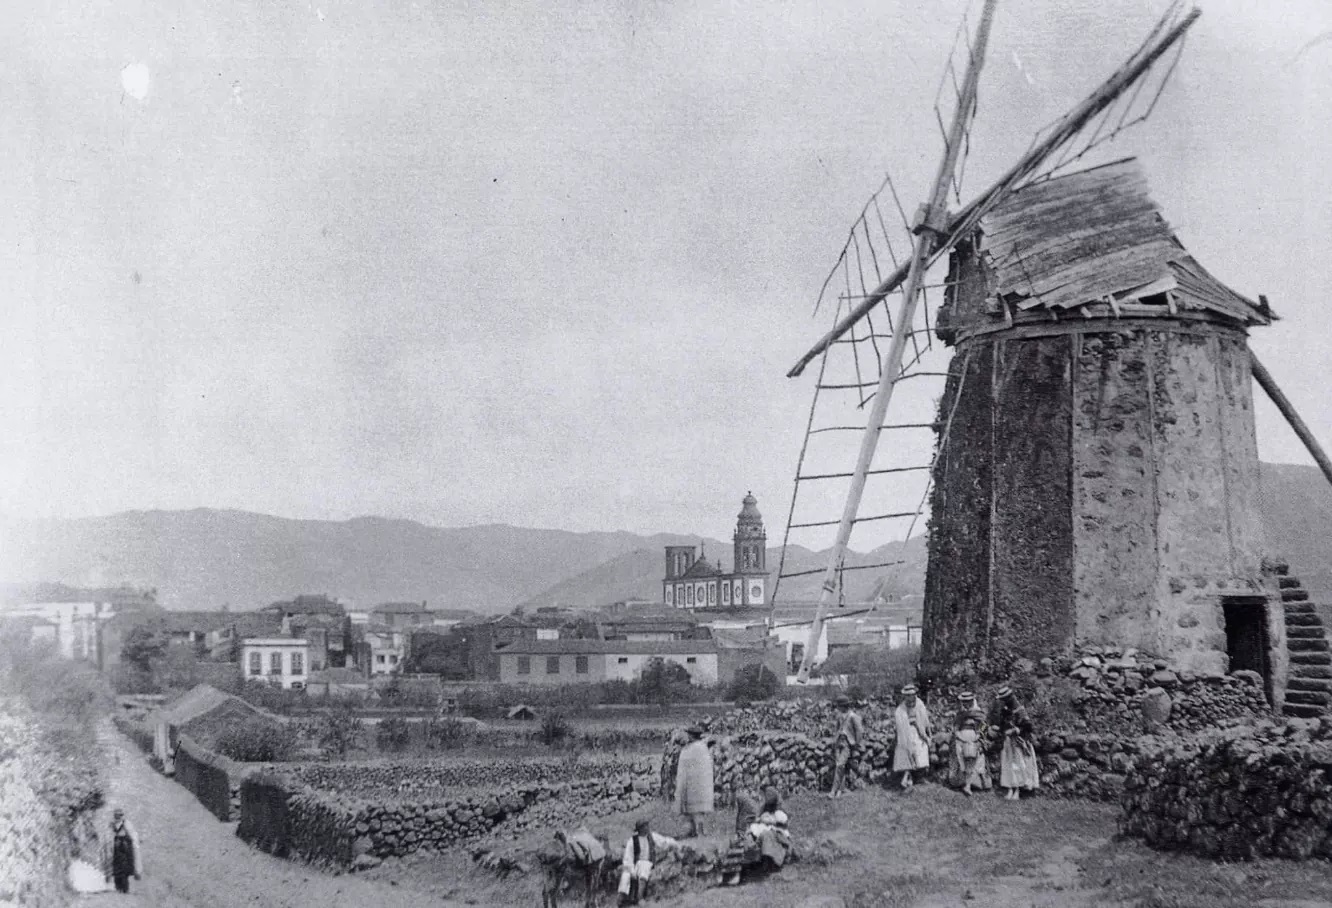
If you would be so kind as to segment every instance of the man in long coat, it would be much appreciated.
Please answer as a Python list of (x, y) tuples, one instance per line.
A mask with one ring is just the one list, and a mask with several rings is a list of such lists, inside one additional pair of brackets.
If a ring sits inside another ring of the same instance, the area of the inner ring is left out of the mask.
[(688, 819), (689, 829), (684, 838), (696, 837), (699, 833), (699, 817), (714, 810), (714, 771), (713, 760), (701, 728), (694, 726), (687, 730), (691, 740), (681, 751), (678, 762), (676, 780), (676, 810)]
[(107, 848), (106, 869), (107, 878), (113, 881), (117, 892), (124, 893), (129, 892), (129, 878), (142, 879), (143, 868), (140, 842), (137, 833), (131, 824), (126, 820), (122, 809), (116, 808), (113, 812), (110, 841), (103, 846)]
[(903, 791), (909, 790), (914, 782), (913, 774), (929, 768), (931, 755), (930, 740), (933, 729), (927, 708), (917, 697), (917, 688), (913, 685), (907, 685), (902, 690), (902, 699), (895, 711), (894, 718), (896, 737), (893, 765), (893, 771), (902, 773), (901, 787)]

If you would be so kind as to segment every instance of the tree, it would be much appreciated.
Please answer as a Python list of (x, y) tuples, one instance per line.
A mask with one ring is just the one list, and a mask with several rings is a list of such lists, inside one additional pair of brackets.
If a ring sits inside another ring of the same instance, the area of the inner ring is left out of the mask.
[(321, 746), (337, 754), (340, 758), (345, 757), (348, 751), (362, 746), (364, 729), (363, 723), (349, 704), (340, 704), (321, 717), (318, 732), (318, 739)]
[(825, 676), (845, 675), (849, 684), (854, 684), (870, 696), (883, 696), (894, 695), (904, 685), (915, 681), (920, 652), (919, 647), (911, 646), (891, 649), (886, 646), (857, 645), (836, 651), (820, 666), (820, 675)]
[(737, 670), (728, 689), (727, 696), (729, 700), (752, 702), (770, 699), (780, 688), (783, 684), (772, 671), (761, 663), (752, 663)]
[(121, 650), (121, 658), (147, 674), (153, 670), (153, 663), (167, 651), (167, 640), (144, 625), (136, 625), (124, 639)]
[(654, 657), (645, 664), (640, 675), (635, 681), (635, 700), (640, 703), (652, 703), (664, 706), (688, 698), (691, 679), (687, 669), (678, 663), (665, 660), (660, 657)]

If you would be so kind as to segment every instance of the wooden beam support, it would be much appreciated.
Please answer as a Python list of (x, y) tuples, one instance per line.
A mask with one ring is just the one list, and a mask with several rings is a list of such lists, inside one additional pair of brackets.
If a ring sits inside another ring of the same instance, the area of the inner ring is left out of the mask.
[(1273, 377), (1258, 359), (1254, 353), (1250, 350), (1250, 363), (1253, 376), (1293, 429), (1330, 483), (1332, 483), (1332, 462), (1295, 409), (1293, 405), (1280, 389)]

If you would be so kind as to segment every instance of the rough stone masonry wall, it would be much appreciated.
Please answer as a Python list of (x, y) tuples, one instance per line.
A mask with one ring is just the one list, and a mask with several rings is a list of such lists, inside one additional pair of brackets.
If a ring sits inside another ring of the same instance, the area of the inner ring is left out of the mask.
[[(270, 852), (334, 866), (361, 866), (382, 858), (453, 846), (503, 829), (515, 833), (536, 823), (558, 825), (584, 814), (633, 809), (648, 801), (657, 778), (652, 760), (583, 760), (581, 768), (567, 761), (459, 761), (455, 764), (341, 764), (271, 767), (242, 782), (239, 836)], [(429, 785), (405, 783), (413, 769), (437, 780)]]
[[(1131, 651), (1086, 644), (1069, 657), (1045, 662), (1014, 681), (1036, 724), (1035, 742), (1045, 795), (1116, 801), (1122, 792), (1127, 768), (1140, 750), (1144, 736), (1155, 734), (1189, 735), (1227, 723), (1243, 722), (1270, 715), (1259, 676), (1250, 672), (1227, 675), (1174, 671), (1166, 660)], [(785, 793), (826, 788), (832, 781), (832, 742), (840, 720), (836, 711), (824, 701), (796, 701), (761, 705), (718, 716), (704, 723), (714, 740), (714, 790), (720, 804), (731, 804), (733, 790), (754, 790), (772, 784)], [(878, 786), (890, 780), (895, 737), (892, 721), (893, 703), (875, 700), (861, 710), (867, 734), (847, 767), (852, 781)], [(941, 682), (930, 701), (937, 732), (933, 741), (935, 775), (946, 769), (951, 744), (952, 698), (960, 685)], [(663, 753), (660, 792), (673, 798), (678, 754), (687, 737), (678, 731)], [(982, 703), (992, 703), (994, 684), (975, 689)], [(998, 779), (997, 755), (989, 756), (993, 778)]]
[(1144, 838), (1152, 847), (1232, 860), (1273, 856), (1297, 859), (1332, 856), (1332, 724), (1326, 719), (1289, 719), (1239, 725), (1190, 741), (1160, 741), (1136, 760), (1128, 773), (1122, 804), (1121, 832)]
[(181, 735), (175, 757), (175, 781), (193, 793), (203, 806), (221, 821), (228, 822), (233, 818), (233, 810), (238, 808), (240, 780), (251, 770), (244, 764), (238, 763), (204, 747), (187, 736)]

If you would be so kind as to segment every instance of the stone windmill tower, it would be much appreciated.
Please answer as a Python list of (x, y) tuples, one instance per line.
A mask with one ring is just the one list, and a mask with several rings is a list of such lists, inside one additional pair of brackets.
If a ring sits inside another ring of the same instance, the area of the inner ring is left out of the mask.
[(1258, 504), (1259, 480), (1247, 330), (1271, 322), (1271, 311), (1218, 283), (1178, 242), (1152, 199), (1138, 163), (1128, 160), (1035, 184), (1004, 199), (951, 251), (951, 286), (938, 313), (937, 332), (956, 351), (940, 414), (952, 420), (947, 445), (934, 464), (923, 648), (925, 661), (945, 665), (967, 658), (983, 664), (1056, 654), (1077, 641), (1137, 647), (1203, 672), (1249, 667), (1271, 676), (1284, 660), (1284, 610), (1262, 575), (1264, 543)]
[[(1123, 130), (1150, 117), (1198, 12), (1172, 7), (1125, 64), (1070, 112), (1037, 134), (1030, 149), (989, 188), (951, 212), (949, 195), (957, 196), (995, 4), (987, 0), (973, 41), (966, 35), (964, 77), (949, 61), (956, 95), (941, 162), (928, 198), (911, 222), (899, 207), (911, 254), (898, 262), (876, 192), (857, 221), (819, 300), (838, 282), (834, 327), (787, 373), (795, 377), (815, 361), (819, 371), (786, 532), (837, 527), (823, 571), (778, 572), (776, 602), (782, 578), (818, 572), (824, 580), (801, 675), (803, 679), (844, 572), (902, 562), (858, 564), (847, 547), (853, 528), (870, 521), (908, 521), (907, 541), (928, 503), (931, 530), (921, 649), (927, 672), (962, 663), (1001, 672), (1016, 658), (1041, 658), (1086, 641), (1139, 647), (1201, 670), (1254, 669), (1265, 677), (1274, 702), (1281, 703), (1289, 664), (1307, 663), (1325, 674), (1332, 660), (1311, 606), (1293, 620), (1281, 603), (1304, 595), (1264, 571), (1251, 376), (1269, 393), (1332, 481), (1331, 464), (1247, 347), (1247, 331), (1271, 322), (1270, 309), (1223, 286), (1186, 252), (1152, 199), (1137, 162), (1124, 160), (1070, 174), (1070, 167)], [(860, 513), (869, 480), (908, 476), (928, 476), (919, 506)], [(943, 378), (929, 422), (887, 419), (894, 392), (909, 379)], [(807, 455), (815, 440), (844, 430), (862, 433), (854, 470), (810, 468)], [(841, 520), (796, 517), (802, 483), (848, 482)], [(888, 446), (890, 463), (875, 459), (882, 432), (933, 430), (935, 450), (924, 462), (904, 462), (905, 442)], [(823, 397), (853, 394), (852, 424), (820, 419)], [(1321, 706), (1332, 684), (1309, 677), (1297, 703)], [(953, 353), (944, 371), (922, 366), (936, 337)], [(855, 364), (849, 379), (830, 372), (834, 348)], [(931, 323), (929, 287), (945, 288)]]

